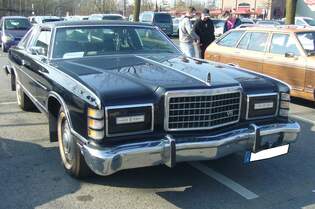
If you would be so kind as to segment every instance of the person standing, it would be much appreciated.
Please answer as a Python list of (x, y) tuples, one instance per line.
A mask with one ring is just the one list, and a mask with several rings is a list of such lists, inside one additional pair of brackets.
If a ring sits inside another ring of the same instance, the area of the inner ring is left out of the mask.
[(206, 50), (206, 49), (215, 39), (214, 29), (214, 25), (211, 19), (210, 18), (209, 10), (205, 8), (202, 13), (201, 16), (201, 18), (195, 23), (194, 28), (195, 33), (199, 36), (200, 40), (199, 46), (200, 54), (200, 58), (204, 59), (204, 54)]
[(184, 18), (180, 21), (179, 26), (179, 44), (180, 48), (184, 54), (190, 57), (194, 57), (197, 55), (198, 57), (198, 52), (196, 53), (194, 46), (194, 42), (199, 43), (199, 39), (198, 35), (194, 32), (191, 20), (192, 17), (194, 17), (196, 11), (194, 7), (189, 7)]
[(226, 12), (225, 16), (227, 16), (227, 19), (224, 25), (224, 33), (239, 26), (240, 24), (241, 26), (241, 20), (234, 14), (230, 12)]

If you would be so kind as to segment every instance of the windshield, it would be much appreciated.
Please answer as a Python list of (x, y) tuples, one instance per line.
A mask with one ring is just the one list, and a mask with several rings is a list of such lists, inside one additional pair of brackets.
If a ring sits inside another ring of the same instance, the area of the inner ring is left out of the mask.
[(101, 19), (106, 20), (122, 20), (124, 19), (120, 16), (117, 15), (113, 16), (115, 15), (111, 16), (107, 15), (109, 16), (103, 16), (103, 18)]
[(66, 28), (57, 29), (54, 45), (53, 58), (74, 58), (90, 56), (108, 55), (117, 54), (123, 54), (168, 53), (180, 53), (167, 38), (154, 28), (123, 26), (94, 26), (92, 27)]
[(171, 16), (168, 14), (156, 13), (158, 14), (155, 14), (154, 18), (154, 22), (159, 23), (171, 23), (172, 21)]
[(315, 20), (314, 19), (304, 18), (304, 20), (307, 24), (311, 26), (315, 26)]
[(6, 19), (4, 23), (4, 26), (6, 30), (26, 30), (30, 28), (31, 26), (31, 25), (28, 19), (16, 18), (14, 19)]
[(312, 56), (310, 55), (315, 55), (315, 31), (310, 31), (312, 32), (303, 32), (297, 33), (297, 37), (306, 53), (308, 54), (306, 55)]
[(43, 23), (52, 22), (61, 21), (61, 19), (43, 19), (42, 21)]

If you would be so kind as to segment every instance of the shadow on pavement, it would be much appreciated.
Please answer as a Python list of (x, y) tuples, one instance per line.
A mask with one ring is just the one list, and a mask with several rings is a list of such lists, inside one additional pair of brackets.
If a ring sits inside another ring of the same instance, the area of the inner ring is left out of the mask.
[(298, 105), (299, 105), (311, 108), (315, 108), (315, 102), (313, 101), (307, 100), (300, 98), (295, 97), (291, 97), (291, 103)]
[(59, 154), (57, 147), (51, 147), (45, 148), (39, 145), (27, 142), (16, 141), (16, 140), (0, 138), (0, 194), (0, 208), (34, 208), (38, 206), (75, 192), (80, 189), (80, 182), (68, 176), (64, 171), (61, 165)]

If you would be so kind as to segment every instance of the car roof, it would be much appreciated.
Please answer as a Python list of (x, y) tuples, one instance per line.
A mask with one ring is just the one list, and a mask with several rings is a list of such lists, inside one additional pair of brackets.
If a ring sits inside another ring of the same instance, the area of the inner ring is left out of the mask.
[(27, 17), (21, 16), (4, 16), (1, 18), (5, 19), (9, 19), (13, 18), (18, 19), (29, 19)]
[(61, 27), (86, 26), (93, 26), (97, 25), (102, 26), (102, 25), (107, 26), (115, 26), (119, 25), (130, 26), (149, 26), (153, 27), (151, 24), (141, 23), (132, 22), (119, 20), (120, 21), (114, 20), (85, 20), (81, 21), (63, 21), (51, 22), (42, 24), (42, 26), (55, 27)]
[(314, 28), (301, 26), (291, 25), (268, 26), (264, 26), (254, 25), (253, 27), (239, 28), (238, 28), (234, 30), (245, 31), (254, 31), (271, 32), (288, 32), (286, 33), (295, 32), (300, 32), (315, 31), (315, 26)]

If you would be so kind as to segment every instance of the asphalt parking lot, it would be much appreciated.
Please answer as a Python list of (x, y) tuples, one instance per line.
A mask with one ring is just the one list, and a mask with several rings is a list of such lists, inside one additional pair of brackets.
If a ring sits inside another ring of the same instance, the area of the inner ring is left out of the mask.
[[(207, 208), (266, 209), (273, 208), (278, 209), (315, 208), (315, 104), (304, 100), (294, 99), (291, 108), (291, 118), (299, 122), (302, 128), (299, 141), (292, 146), (288, 155), (249, 164), (243, 164), (243, 154), (237, 154), (218, 160), (191, 164), (187, 163), (178, 164), (175, 168), (170, 169), (165, 166), (160, 166), (122, 171), (107, 177), (93, 176), (85, 180), (77, 180), (68, 176), (62, 168), (58, 150), (57, 143), (49, 143), (47, 119), (43, 114), (36, 112), (22, 112), (17, 105), (14, 92), (9, 91), (9, 80), (2, 71), (0, 77), (0, 203), (0, 208), (6, 209), (13, 208), (142, 208), (189, 208), (200, 209)], [(6, 55), (0, 54), (0, 67), (7, 63)]]

